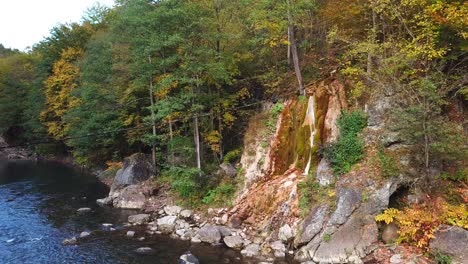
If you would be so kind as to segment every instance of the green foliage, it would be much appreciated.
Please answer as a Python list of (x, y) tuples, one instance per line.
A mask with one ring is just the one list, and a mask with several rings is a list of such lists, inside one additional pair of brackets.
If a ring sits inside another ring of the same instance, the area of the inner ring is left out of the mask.
[(440, 252), (436, 252), (434, 255), (433, 253), (435, 261), (439, 264), (452, 264), (452, 257), (448, 255), (444, 254)]
[(189, 200), (191, 202), (196, 195), (198, 190), (199, 190), (201, 185), (200, 176), (200, 172), (197, 168), (181, 167), (172, 167), (167, 170), (162, 172), (162, 175), (169, 177), (171, 182), (171, 186), (178, 194), (181, 198)]
[(343, 174), (349, 171), (351, 167), (362, 159), (363, 155), (363, 143), (359, 135), (361, 131), (367, 124), (367, 116), (361, 111), (355, 111), (351, 112), (343, 112), (337, 122), (338, 127), (340, 131), (340, 135), (336, 143), (333, 143), (323, 148), (322, 153), (330, 162), (335, 173), (339, 175)]
[(242, 153), (242, 149), (240, 148), (229, 151), (224, 157), (223, 163), (232, 163), (240, 159), (240, 157)]
[(220, 185), (213, 189), (209, 190), (206, 194), (202, 199), (202, 202), (207, 205), (224, 206), (228, 205), (229, 206), (230, 206), (230, 202), (236, 190), (235, 186), (233, 184), (229, 183), (221, 183)]
[(334, 190), (334, 186), (325, 186), (327, 187), (322, 186), (311, 176), (307, 176), (306, 179), (298, 183), (299, 202), (298, 206), (300, 210), (301, 217), (305, 217), (309, 212), (313, 204), (318, 204), (326, 202), (333, 206), (333, 198), (335, 194), (333, 190)]
[(327, 233), (323, 235), (323, 241), (326, 242), (330, 241), (331, 237), (331, 235)]
[(381, 176), (385, 178), (396, 177), (398, 176), (399, 172), (398, 167), (397, 169), (397, 164), (394, 157), (389, 155), (385, 153), (385, 151), (383, 147), (379, 147), (378, 152), (378, 157), (380, 162), (380, 166)]
[(454, 173), (443, 172), (441, 175), (441, 178), (445, 180), (449, 180), (463, 182), (468, 182), (468, 168), (463, 168), (458, 170)]

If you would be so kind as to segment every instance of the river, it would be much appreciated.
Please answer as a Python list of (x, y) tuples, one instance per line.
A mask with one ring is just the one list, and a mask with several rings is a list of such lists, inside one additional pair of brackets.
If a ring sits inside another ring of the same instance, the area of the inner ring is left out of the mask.
[[(147, 235), (143, 230), (131, 228), (137, 232), (135, 238), (127, 238), (125, 234), (128, 228), (122, 227), (128, 216), (137, 212), (110, 208), (103, 208), (96, 205), (94, 200), (104, 197), (109, 190), (92, 176), (84, 174), (72, 168), (54, 162), (8, 161), (0, 161), (0, 263), (16, 264), (37, 263), (145, 263), (178, 263), (179, 256), (189, 250), (203, 263), (242, 263), (240, 253), (223, 247), (215, 247), (176, 240), (160, 235)], [(80, 241), (78, 245), (70, 246), (61, 245), (64, 239), (79, 235), (83, 231), (92, 231), (91, 236)], [(138, 255), (133, 251), (140, 247), (152, 247), (156, 252), (151, 255)], [(90, 207), (93, 211), (88, 214), (78, 214), (76, 210), (82, 207)], [(102, 223), (112, 223), (117, 231), (105, 231)], [(145, 237), (144, 241), (138, 241), (138, 237)]]

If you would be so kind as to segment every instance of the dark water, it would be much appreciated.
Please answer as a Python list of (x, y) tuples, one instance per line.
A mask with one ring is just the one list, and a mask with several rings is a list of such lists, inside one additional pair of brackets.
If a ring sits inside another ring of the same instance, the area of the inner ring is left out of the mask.
[[(121, 226), (133, 212), (95, 206), (95, 199), (104, 197), (107, 192), (106, 187), (97, 182), (95, 178), (88, 175), (84, 175), (68, 167), (53, 163), (38, 163), (26, 161), (8, 162), (0, 162), (0, 263), (136, 263), (178, 263), (179, 256), (188, 250), (198, 257), (201, 263), (242, 263), (239, 253), (223, 247), (213, 247), (205, 245), (192, 245), (188, 242), (171, 239), (167, 237), (155, 235), (149, 236), (142, 230), (136, 229), (137, 233), (135, 237), (146, 236), (145, 241), (125, 237), (126, 229)], [(81, 240), (77, 246), (62, 246), (63, 239), (75, 236), (84, 230), (93, 232), (89, 239)], [(137, 248), (147, 246), (156, 250), (154, 255), (142, 256), (132, 252)], [(77, 214), (76, 210), (82, 207), (92, 207), (93, 213), (82, 215)], [(117, 231), (104, 231), (101, 223), (112, 223), (117, 227)]]

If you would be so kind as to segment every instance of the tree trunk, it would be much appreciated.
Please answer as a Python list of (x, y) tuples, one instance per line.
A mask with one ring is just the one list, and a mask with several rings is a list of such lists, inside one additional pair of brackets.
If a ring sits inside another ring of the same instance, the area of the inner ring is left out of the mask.
[(174, 159), (174, 153), (172, 148), (173, 140), (173, 136), (172, 121), (173, 120), (169, 119), (169, 133), (170, 139), (169, 150), (170, 164), (173, 165)]
[[(153, 83), (152, 76), (150, 76), (149, 85), (149, 94), (151, 105), (151, 113), (152, 125), (152, 129), (153, 139), (151, 143), (152, 143), (152, 161), (154, 169), (156, 169), (156, 149), (154, 141), (156, 137), (156, 123), (154, 109), (154, 103), (155, 105), (153, 94)], [(151, 56), (148, 56), (149, 62), (151, 65)]]
[(199, 131), (198, 116), (195, 116), (194, 119), (194, 138), (196, 150), (196, 156), (197, 168), (201, 170), (201, 155), (200, 142)]
[(220, 135), (219, 146), (220, 154), (219, 152), (220, 158), (221, 163), (222, 163), (224, 158), (223, 151), (223, 147), (222, 140), (223, 142), (222, 129), (222, 123), (221, 114), (219, 111), (218, 116), (218, 127)]
[[(376, 39), (377, 30), (376, 25), (376, 14), (374, 9), (374, 5), (372, 3), (372, 27), (371, 34), (370, 38), (371, 44), (374, 44)], [(368, 74), (372, 72), (372, 52), (369, 47), (367, 57), (367, 70), (366, 70)]]
[(295, 72), (298, 82), (298, 90), (300, 95), (305, 95), (305, 91), (299, 60), (294, 32), (294, 28), (293, 21), (290, 10), (290, 5), (289, 1), (287, 1), (288, 7), (288, 37), (290, 41), (289, 43), (291, 50), (292, 58)]

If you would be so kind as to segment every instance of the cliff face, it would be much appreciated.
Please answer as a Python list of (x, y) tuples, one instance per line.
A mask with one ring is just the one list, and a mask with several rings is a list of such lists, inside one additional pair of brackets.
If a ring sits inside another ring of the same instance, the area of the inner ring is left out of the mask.
[(0, 159), (16, 160), (21, 159), (26, 159), (30, 158), (30, 155), (26, 150), (18, 148), (10, 147), (3, 137), (0, 137)]

